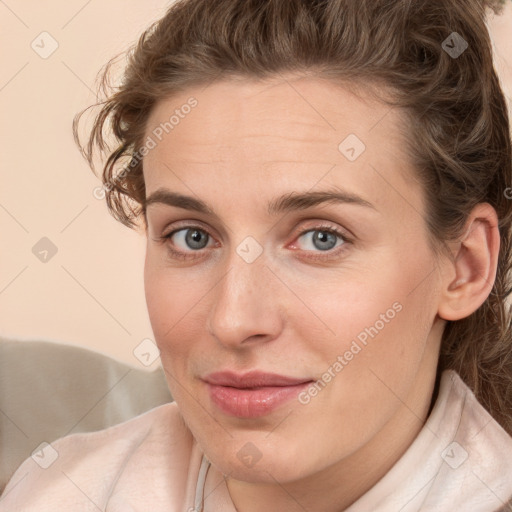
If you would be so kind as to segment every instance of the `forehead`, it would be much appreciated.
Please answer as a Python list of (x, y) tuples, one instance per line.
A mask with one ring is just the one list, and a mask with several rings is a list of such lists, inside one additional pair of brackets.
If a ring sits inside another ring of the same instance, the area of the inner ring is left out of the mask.
[[(338, 143), (350, 134), (356, 134), (365, 143), (391, 142), (399, 136), (399, 128), (403, 123), (398, 112), (366, 94), (355, 95), (348, 85), (344, 87), (318, 78), (284, 78), (261, 81), (247, 79), (227, 80), (200, 87), (195, 87), (158, 102), (153, 110), (146, 127), (146, 133), (165, 128), (160, 138), (167, 139), (172, 132), (172, 140), (167, 141), (176, 149), (193, 144), (197, 151), (211, 151), (223, 144), (234, 145), (242, 139), (252, 139), (247, 149), (254, 146), (255, 152), (263, 145), (268, 149), (295, 150), (298, 146), (313, 150), (316, 145), (323, 144), (338, 152)], [(173, 114), (182, 109), (189, 112), (173, 119), (172, 127), (168, 124)], [(187, 105), (192, 97), (197, 105), (191, 110)]]
[(193, 87), (156, 103), (147, 123), (145, 136), (154, 139), (155, 146), (144, 158), (144, 174), (147, 196), (162, 185), (176, 188), (207, 192), (211, 183), (227, 183), (230, 188), (237, 187), (248, 196), (269, 188), (296, 189), (311, 188), (320, 178), (328, 185), (346, 185), (356, 192), (366, 191), (378, 203), (383, 187), (392, 186), (399, 197), (416, 184), (404, 147), (404, 117), (398, 111), (359, 90), (357, 95), (347, 86), (316, 78), (285, 78), (264, 81), (245, 79), (219, 81), (206, 86)]

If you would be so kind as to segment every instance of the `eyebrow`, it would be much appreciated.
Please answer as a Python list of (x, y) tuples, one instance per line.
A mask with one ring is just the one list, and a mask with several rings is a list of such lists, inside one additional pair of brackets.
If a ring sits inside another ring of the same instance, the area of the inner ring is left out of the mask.
[[(279, 214), (297, 210), (302, 210), (323, 204), (351, 204), (366, 207), (377, 211), (374, 205), (362, 198), (352, 193), (338, 189), (334, 190), (330, 190), (309, 192), (291, 192), (274, 199), (269, 202), (267, 206), (267, 211), (269, 215), (274, 216)], [(159, 188), (147, 198), (144, 207), (144, 212), (149, 204), (163, 204), (215, 216), (215, 212), (202, 200), (175, 192), (165, 188)]]

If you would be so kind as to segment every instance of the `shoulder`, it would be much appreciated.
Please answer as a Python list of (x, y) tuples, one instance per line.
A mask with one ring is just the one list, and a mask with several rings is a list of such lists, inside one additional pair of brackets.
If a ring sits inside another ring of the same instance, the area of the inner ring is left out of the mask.
[(498, 511), (512, 496), (512, 439), (477, 400), (470, 389), (454, 371), (444, 371), (442, 376), (438, 395), (431, 413), (414, 441), (402, 456), (381, 480), (347, 510), (351, 512), (401, 510), (405, 512), (413, 511), (432, 512), (450, 512), (454, 511), (489, 512)]
[(101, 431), (70, 435), (47, 445), (24, 461), (8, 483), (0, 500), (0, 511), (14, 510), (23, 511), (48, 511), (67, 506), (83, 506), (82, 511), (93, 505), (92, 510), (117, 510), (113, 504), (124, 502), (135, 506), (134, 498), (137, 502), (146, 494), (149, 485), (155, 500), (151, 502), (152, 510), (159, 510), (158, 503), (168, 507), (174, 503), (181, 503), (186, 486), (193, 445), (193, 437), (183, 421), (176, 403), (169, 403), (150, 410), (132, 419)]
[[(512, 438), (477, 399), (471, 390), (463, 381), (458, 374), (453, 371), (447, 371), (442, 375), (446, 398), (442, 401), (445, 409), (455, 408), (457, 417), (460, 417), (456, 430), (455, 437), (463, 442), (473, 453), (475, 458), (483, 455), (487, 458), (492, 455), (504, 461), (508, 471), (512, 471)], [(449, 412), (445, 410), (445, 415)]]
[(442, 389), (439, 398), (439, 407), (434, 416), (431, 427), (444, 442), (439, 446), (440, 464), (439, 471), (431, 490), (431, 498), (435, 503), (450, 496), (452, 505), (457, 505), (457, 509), (470, 509), (476, 511), (497, 510), (512, 497), (512, 438), (491, 415), (477, 399), (471, 390), (454, 371), (446, 371), (442, 376)]

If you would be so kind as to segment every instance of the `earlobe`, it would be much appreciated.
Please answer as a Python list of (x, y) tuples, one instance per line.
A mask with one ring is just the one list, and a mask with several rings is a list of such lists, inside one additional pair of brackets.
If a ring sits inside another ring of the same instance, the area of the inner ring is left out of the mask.
[(446, 277), (442, 290), (438, 313), (441, 318), (453, 321), (468, 317), (483, 304), (491, 292), (496, 277), (500, 240), (497, 215), (493, 207), (487, 203), (477, 204), (471, 213), (467, 221), (465, 233), (460, 242), (454, 259), (449, 263), (450, 271), (446, 273)]

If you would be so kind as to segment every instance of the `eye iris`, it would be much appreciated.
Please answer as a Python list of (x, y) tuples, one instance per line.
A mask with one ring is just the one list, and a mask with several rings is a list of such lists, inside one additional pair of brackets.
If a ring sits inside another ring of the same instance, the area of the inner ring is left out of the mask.
[[(337, 238), (335, 234), (328, 231), (323, 231), (318, 230), (314, 231), (313, 240), (315, 247), (322, 251), (326, 251), (335, 247)], [(194, 249), (203, 249), (207, 244), (208, 235), (200, 230), (196, 229), (188, 229), (186, 232), (185, 240), (188, 246)]]
[[(203, 249), (206, 245), (207, 238), (204, 233), (196, 229), (192, 230), (188, 230), (186, 236), (186, 243), (191, 247), (197, 249)], [(201, 237), (203, 238), (205, 243), (201, 244)], [(196, 245), (199, 244), (199, 246)]]
[[(332, 233), (324, 231), (314, 231), (313, 242), (318, 249), (323, 250), (327, 250), (331, 249), (335, 246), (336, 242), (336, 236)], [(331, 246), (328, 241), (330, 237)], [(326, 244), (327, 243), (327, 247), (322, 244)], [(320, 246), (317, 245), (319, 242)]]

